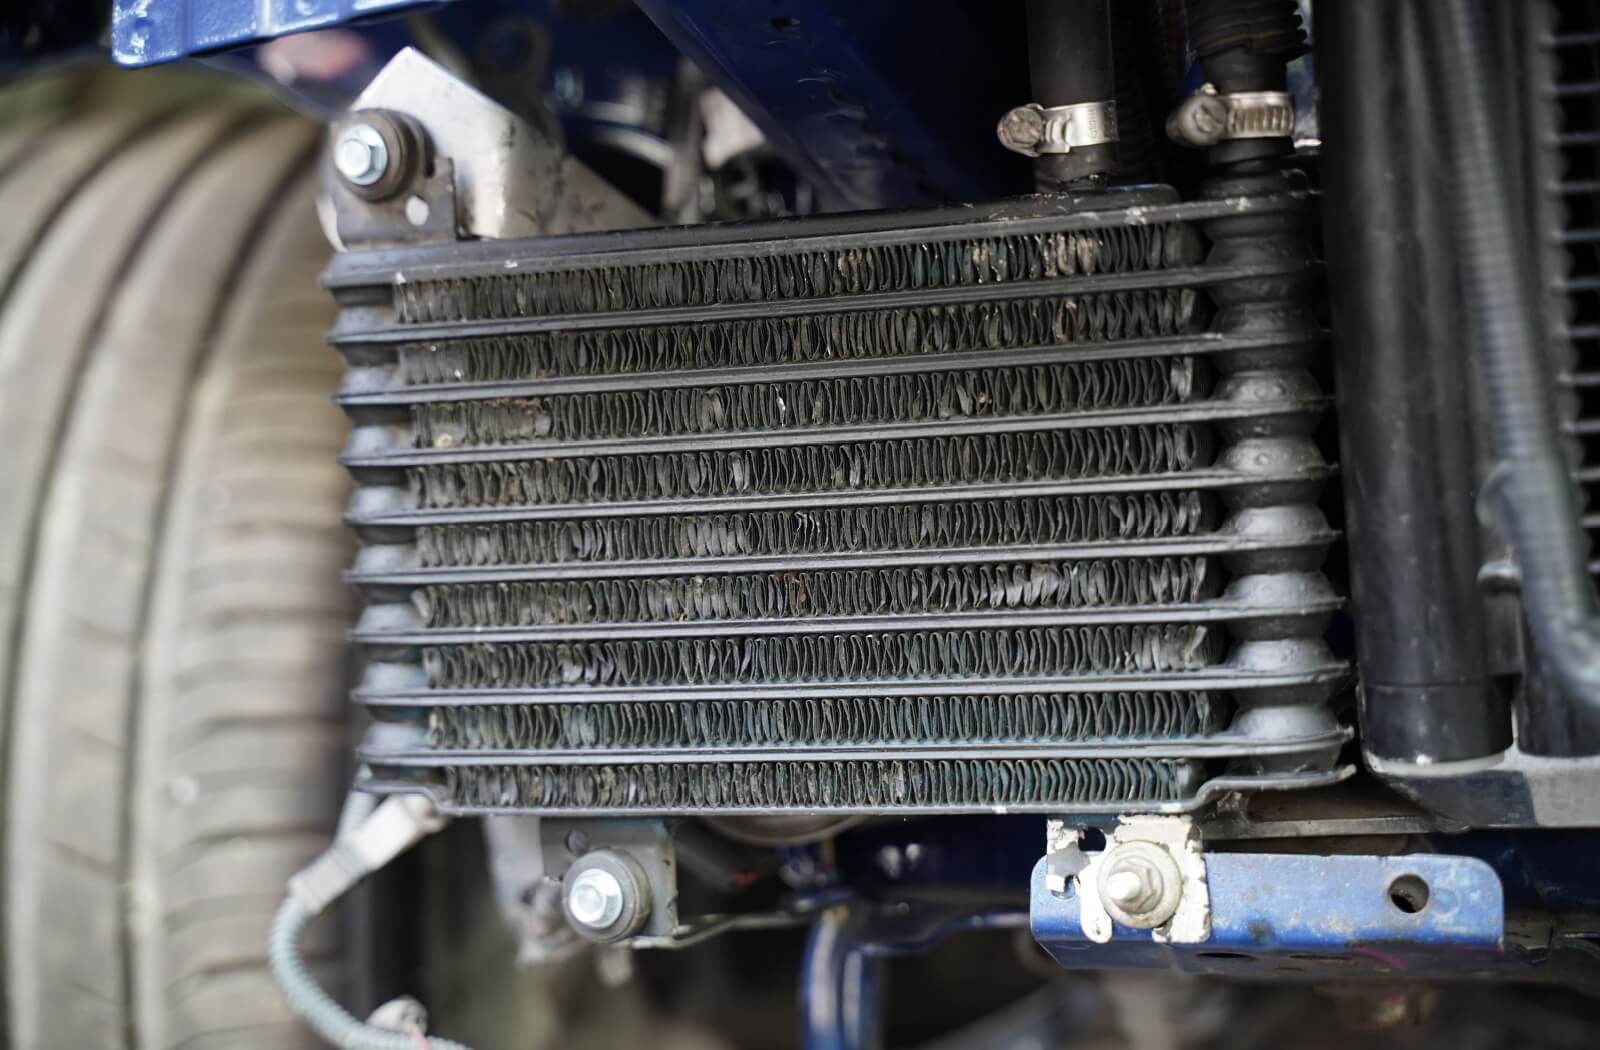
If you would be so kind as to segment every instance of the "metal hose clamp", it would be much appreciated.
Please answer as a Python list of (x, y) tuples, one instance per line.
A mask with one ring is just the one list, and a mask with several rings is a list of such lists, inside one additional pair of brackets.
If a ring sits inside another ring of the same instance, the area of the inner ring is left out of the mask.
[(1098, 101), (1051, 107), (1031, 103), (1011, 109), (1000, 121), (997, 130), (999, 140), (1006, 148), (1029, 157), (1036, 157), (1047, 154), (1066, 154), (1075, 149), (1116, 142), (1119, 136), (1115, 101)]
[(1293, 137), (1295, 122), (1294, 98), (1287, 92), (1269, 91), (1220, 93), (1214, 85), (1206, 83), (1180, 104), (1167, 120), (1166, 129), (1168, 136), (1177, 144), (1198, 147), (1211, 147), (1223, 141)]

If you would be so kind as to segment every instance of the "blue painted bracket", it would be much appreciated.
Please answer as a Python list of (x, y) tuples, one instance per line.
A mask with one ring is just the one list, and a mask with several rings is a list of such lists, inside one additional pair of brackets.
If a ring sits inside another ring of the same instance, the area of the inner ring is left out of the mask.
[[(1386, 857), (1208, 853), (1206, 859), (1212, 926), (1210, 939), (1198, 945), (1157, 944), (1149, 932), (1117, 927), (1109, 944), (1094, 944), (1081, 931), (1078, 894), (1056, 895), (1045, 887), (1045, 860), (1034, 868), (1031, 885), (1031, 925), (1035, 938), (1064, 968), (1152, 968), (1204, 973), (1357, 977), (1402, 974), (1433, 977), (1527, 969), (1525, 961), (1502, 950), (1505, 922), (1502, 884), (1491, 866), (1475, 858), (1441, 855)], [(1425, 887), (1426, 901), (1419, 906), (1418, 885)]]
[(438, 4), (442, 0), (114, 0), (112, 7), (112, 56), (120, 65), (145, 66), (170, 61), (193, 54), (215, 51), (302, 31), (329, 27), (370, 15), (392, 14), (407, 8)]
[[(1020, 7), (972, 5), (961, 0), (923, 0), (910, 18), (902, 5), (831, 0), (637, 0), (640, 7), (680, 52), (691, 58), (756, 121), (772, 145), (813, 185), (827, 208), (901, 207), (948, 200), (978, 200), (1024, 192), (1032, 188), (1031, 165), (998, 147), (993, 130), (1001, 114), (1027, 97), (1026, 63), (997, 59), (1025, 39)], [(446, 0), (112, 0), (112, 55), (123, 66), (146, 66), (441, 3)], [(607, 22), (561, 60), (570, 65), (596, 55), (607, 70), (619, 65), (634, 29)], [(541, 4), (508, 2), (463, 4), (451, 24), (492, 19), (511, 10), (541, 11)]]
[(752, 118), (768, 139), (817, 188), (825, 203), (834, 208), (902, 207), (948, 200), (979, 200), (1031, 190), (1031, 166), (996, 146), (995, 126), (1006, 110), (1027, 98), (1026, 62), (1008, 56), (1026, 38), (1019, 5), (976, 5), (960, 0), (922, 0), (915, 6), (855, 0), (637, 0), (656, 25)]

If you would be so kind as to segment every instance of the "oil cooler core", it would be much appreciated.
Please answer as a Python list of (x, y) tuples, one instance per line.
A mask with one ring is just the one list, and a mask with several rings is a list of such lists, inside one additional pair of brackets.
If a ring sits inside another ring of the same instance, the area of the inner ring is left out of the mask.
[(339, 398), (355, 425), (345, 459), (359, 486), (347, 518), (363, 544), (351, 577), (366, 601), (356, 635), (367, 664), (357, 697), (378, 720), (362, 755), (383, 790), (423, 790), (453, 813), (1183, 812), (1231, 791), (1329, 783), (1347, 735), (1330, 708), (1349, 675), (1321, 638), (1341, 600), (1319, 570), (1335, 535), (1316, 505), (1330, 469), (1310, 436), (1328, 402), (1306, 369), (1322, 336), (1306, 298), (1313, 276), (1303, 231), (1307, 199), (1285, 175), (1220, 180), (1195, 203), (1160, 187), (937, 210), (343, 252), (326, 277), (344, 308), (333, 338), (350, 365)]

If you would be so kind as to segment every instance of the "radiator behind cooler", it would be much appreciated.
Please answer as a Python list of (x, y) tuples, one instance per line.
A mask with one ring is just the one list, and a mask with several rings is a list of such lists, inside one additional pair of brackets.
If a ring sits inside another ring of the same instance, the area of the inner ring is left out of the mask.
[(1348, 675), (1321, 640), (1339, 598), (1318, 571), (1334, 535), (1314, 503), (1330, 469), (1309, 437), (1326, 402), (1304, 367), (1320, 336), (1305, 297), (1304, 199), (1273, 175), (1216, 184), (1209, 200), (1181, 204), (1165, 189), (1100, 196), (1088, 212), (1059, 197), (980, 207), (344, 253), (327, 277), (344, 307), (334, 338), (351, 366), (340, 396), (355, 425), (346, 461), (360, 486), (348, 517), (364, 544), (352, 576), (368, 602), (356, 633), (371, 662), (357, 696), (381, 722), (364, 755), (383, 787), (428, 790), (448, 812), (1187, 811), (1228, 790), (1327, 782), (1344, 739), (1327, 705)]
[[(1565, 391), (1566, 431), (1573, 438), (1592, 555), (1600, 552), (1600, 401), (1600, 12), (1593, 3), (1568, 0), (1549, 6), (1550, 23), (1533, 19), (1548, 66), (1541, 70), (1548, 78), (1533, 105), (1552, 107), (1547, 117), (1554, 155), (1544, 188), (1546, 199), (1545, 234), (1560, 255), (1552, 268), (1559, 300), (1548, 314), (1564, 323), (1557, 345), (1570, 352), (1570, 358), (1556, 362), (1560, 386)], [(1600, 573), (1600, 561), (1590, 567)]]

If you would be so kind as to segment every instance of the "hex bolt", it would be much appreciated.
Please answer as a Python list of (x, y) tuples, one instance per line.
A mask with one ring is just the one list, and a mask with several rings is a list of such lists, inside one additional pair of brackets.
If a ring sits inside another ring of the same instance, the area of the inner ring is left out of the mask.
[(637, 860), (621, 849), (594, 849), (577, 859), (563, 880), (564, 913), (573, 931), (583, 938), (600, 943), (614, 943), (626, 940), (644, 929), (652, 916), (652, 893), (649, 875)]
[(342, 131), (334, 147), (334, 164), (341, 177), (354, 186), (366, 187), (377, 183), (387, 171), (390, 159), (388, 148), (381, 133), (370, 124), (358, 122), (350, 125)]
[(622, 884), (614, 874), (603, 869), (591, 868), (580, 873), (569, 890), (567, 901), (568, 913), (575, 922), (592, 930), (602, 930), (614, 924), (622, 914), (626, 902)]

